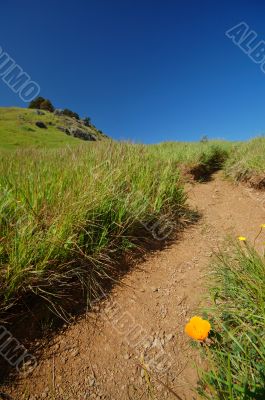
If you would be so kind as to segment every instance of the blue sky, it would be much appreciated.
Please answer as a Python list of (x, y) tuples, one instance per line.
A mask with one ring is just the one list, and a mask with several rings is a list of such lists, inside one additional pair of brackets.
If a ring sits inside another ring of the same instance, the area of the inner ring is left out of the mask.
[[(62, 108), (67, 107), (77, 112), (82, 116), (88, 115), (97, 126), (114, 138), (149, 143), (171, 140), (197, 140), (205, 134), (212, 138), (245, 139), (265, 132), (265, 75), (257, 65), (225, 36), (225, 31), (241, 21), (245, 21), (261, 40), (265, 40), (265, 3), (261, 0), (222, 1), (214, 0), (86, 0), (64, 1), (15, 0), (1, 4), (0, 45), (41, 87), (41, 96), (50, 98), (56, 107)], [(25, 106), (18, 95), (14, 93), (0, 79), (0, 106)]]

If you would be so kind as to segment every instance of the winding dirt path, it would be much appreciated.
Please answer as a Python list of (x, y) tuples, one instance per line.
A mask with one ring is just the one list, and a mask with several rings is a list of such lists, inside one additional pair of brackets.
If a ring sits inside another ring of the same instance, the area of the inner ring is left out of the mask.
[[(197, 352), (191, 348), (189, 339), (183, 333), (185, 323), (192, 316), (203, 300), (204, 293), (204, 278), (213, 252), (221, 246), (227, 235), (243, 235), (253, 240), (260, 224), (265, 222), (264, 200), (265, 195), (228, 182), (222, 179), (222, 174), (218, 173), (211, 182), (203, 184), (187, 185), (191, 207), (197, 207), (203, 216), (199, 223), (187, 229), (182, 235), (181, 239), (163, 251), (155, 253), (123, 279), (123, 284), (115, 288), (110, 298), (95, 306), (95, 309), (55, 338), (43, 356), (33, 374), (30, 378), (20, 380), (17, 387), (5, 389), (16, 400), (27, 399), (72, 400), (101, 399), (117, 400), (174, 399), (190, 400), (198, 398), (192, 389), (196, 384), (197, 376), (193, 362), (200, 364)], [(148, 384), (148, 377), (143, 369), (138, 365), (142, 362), (149, 365), (152, 385)], [(161, 381), (169, 387), (171, 391), (164, 386)]]

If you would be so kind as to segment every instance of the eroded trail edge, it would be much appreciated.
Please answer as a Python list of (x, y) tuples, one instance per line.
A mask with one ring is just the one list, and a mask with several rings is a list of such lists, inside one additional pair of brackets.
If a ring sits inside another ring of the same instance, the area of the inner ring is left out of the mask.
[[(198, 353), (190, 345), (190, 341), (183, 332), (186, 321), (195, 313), (204, 300), (204, 284), (208, 266), (214, 252), (223, 246), (226, 235), (237, 236), (243, 234), (252, 240), (256, 233), (256, 227), (264, 221), (265, 214), (263, 206), (264, 194), (241, 186), (237, 186), (222, 179), (222, 173), (217, 173), (212, 181), (203, 184), (187, 185), (190, 206), (197, 209), (204, 215), (199, 222), (185, 231), (180, 240), (164, 250), (153, 254), (123, 279), (122, 285), (116, 287), (109, 298), (98, 305), (82, 319), (54, 338), (50, 346), (45, 351), (32, 376), (20, 379), (15, 385), (4, 389), (15, 399), (43, 399), (64, 400), (107, 399), (111, 400), (144, 399), (172, 399), (179, 398), (188, 400), (197, 398), (194, 390), (197, 380), (197, 374), (193, 364), (201, 365)], [(149, 376), (140, 364), (150, 370), (151, 384), (149, 384)]]

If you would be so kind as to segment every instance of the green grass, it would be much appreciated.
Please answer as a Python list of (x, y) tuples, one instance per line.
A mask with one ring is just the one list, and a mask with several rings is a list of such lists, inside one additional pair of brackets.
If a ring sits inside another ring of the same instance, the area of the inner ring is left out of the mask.
[(207, 371), (202, 372), (199, 391), (203, 398), (214, 400), (261, 400), (265, 398), (265, 277), (265, 259), (263, 255), (259, 255), (253, 247), (244, 243), (240, 245), (234, 245), (227, 251), (222, 253), (217, 257), (212, 269), (210, 287), (214, 306), (208, 311), (213, 326), (212, 343), (204, 348), (204, 353), (207, 359)]
[(234, 145), (232, 142), (220, 141), (215, 140), (204, 143), (198, 142), (166, 142), (159, 144), (151, 145), (150, 149), (160, 160), (169, 159), (176, 162), (179, 165), (188, 167), (192, 167), (202, 163), (207, 163), (211, 158), (213, 154), (213, 149), (218, 149), (220, 153), (224, 152), (228, 154), (233, 149)]
[[(185, 162), (190, 167), (203, 161), (210, 165), (213, 143), (197, 144), (166, 143), (156, 146), (145, 146), (107, 141), (95, 142), (85, 142), (66, 135), (57, 129), (58, 126), (66, 126), (74, 121), (47, 112), (39, 117), (34, 110), (10, 108), (0, 110), (0, 149), (2, 153), (0, 161), (0, 261), (1, 265), (0, 310), (4, 310), (30, 292), (44, 298), (53, 304), (68, 290), (69, 283), (78, 279), (85, 285), (92, 298), (98, 291), (103, 278), (112, 274), (110, 267), (117, 255), (143, 241), (142, 236), (153, 236), (149, 229), (158, 222), (162, 232), (164, 226), (172, 222), (177, 223), (185, 213), (185, 196), (180, 179), (179, 167)], [(40, 129), (35, 126), (36, 120), (42, 120), (49, 129)], [(214, 145), (218, 152), (222, 153), (222, 148), (229, 144), (220, 143)], [(100, 135), (98, 131), (91, 133)]]
[(133, 245), (135, 239), (141, 240), (139, 234), (143, 229), (143, 224), (151, 225), (164, 217), (168, 221), (177, 222), (184, 213), (185, 195), (174, 163), (169, 160), (158, 163), (155, 157), (143, 146), (105, 142), (90, 142), (86, 147), (80, 146), (73, 149), (47, 150), (29, 149), (3, 154), (0, 161), (0, 214), (1, 218), (0, 231), (0, 246), (1, 280), (0, 294), (2, 310), (29, 291), (54, 299), (62, 288), (63, 282), (86, 274), (90, 291), (96, 291), (99, 280), (111, 271), (108, 270), (109, 261), (115, 259), (115, 254)]
[(169, 142), (156, 145), (150, 146), (159, 159), (170, 159), (175, 161), (177, 166), (186, 172), (192, 171), (199, 167), (205, 167), (205, 172), (214, 170), (216, 166), (224, 169), (226, 176), (231, 178), (236, 181), (246, 182), (255, 187), (260, 188), (265, 188), (265, 137), (259, 137), (245, 142), (209, 141), (208, 143), (184, 142)]
[(205, 181), (209, 179), (214, 172), (222, 168), (230, 154), (231, 154), (235, 145), (234, 143), (222, 141), (210, 141), (206, 143), (197, 142), (184, 143), (186, 142), (168, 142), (155, 145), (149, 146), (149, 151), (159, 160), (165, 160), (169, 159), (175, 162), (176, 168), (180, 169), (183, 176), (185, 177), (189, 176), (198, 181)]
[(236, 147), (231, 155), (228, 159), (225, 166), (225, 171), (228, 176), (232, 177), (233, 180), (247, 182), (256, 187), (259, 188), (265, 187), (265, 137), (259, 137), (243, 143)]
[[(58, 130), (56, 126), (66, 126), (70, 120), (47, 112), (39, 117), (34, 110), (9, 108), (0, 110), (0, 148), (2, 152), (0, 162), (0, 260), (1, 266), (0, 285), (0, 311), (4, 310), (28, 294), (32, 292), (54, 304), (67, 292), (69, 283), (78, 279), (87, 289), (92, 298), (99, 290), (102, 279), (109, 275), (113, 275), (110, 266), (118, 255), (143, 241), (143, 236), (152, 236), (151, 227), (159, 222), (160, 231), (172, 222), (178, 223), (185, 213), (185, 202), (186, 198), (180, 178), (180, 169), (184, 164), (188, 169), (201, 164), (213, 170), (213, 162), (227, 156), (231, 144), (225, 142), (193, 143), (165, 143), (150, 146), (116, 143), (108, 140), (97, 142), (85, 142), (67, 135)], [(34, 125), (38, 119), (46, 123), (49, 129), (39, 129)]]
[[(80, 139), (69, 136), (57, 129), (57, 126), (67, 126), (67, 125), (71, 119), (61, 116), (57, 116), (49, 112), (44, 112), (44, 115), (37, 115), (35, 110), (18, 108), (0, 108), (0, 150), (13, 150), (30, 147), (39, 148), (59, 148), (67, 146), (73, 146), (80, 145)], [(36, 121), (42, 121), (47, 125), (48, 129), (43, 129), (39, 128), (35, 125)], [(101, 136), (96, 129), (85, 128), (92, 134), (101, 138)], [(82, 141), (83, 146), (87, 146), (87, 142)]]

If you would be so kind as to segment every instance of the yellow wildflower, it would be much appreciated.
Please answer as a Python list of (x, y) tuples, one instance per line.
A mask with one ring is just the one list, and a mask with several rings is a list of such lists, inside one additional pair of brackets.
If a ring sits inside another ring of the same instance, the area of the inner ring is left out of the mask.
[(186, 324), (185, 329), (185, 333), (195, 340), (204, 341), (208, 336), (211, 329), (211, 325), (210, 325), (209, 321), (205, 320), (198, 316), (195, 316), (190, 319), (190, 321)]
[(246, 241), (246, 237), (242, 236), (239, 236), (238, 239), (240, 241)]
[(265, 224), (261, 224), (260, 226), (261, 228), (265, 228)]

